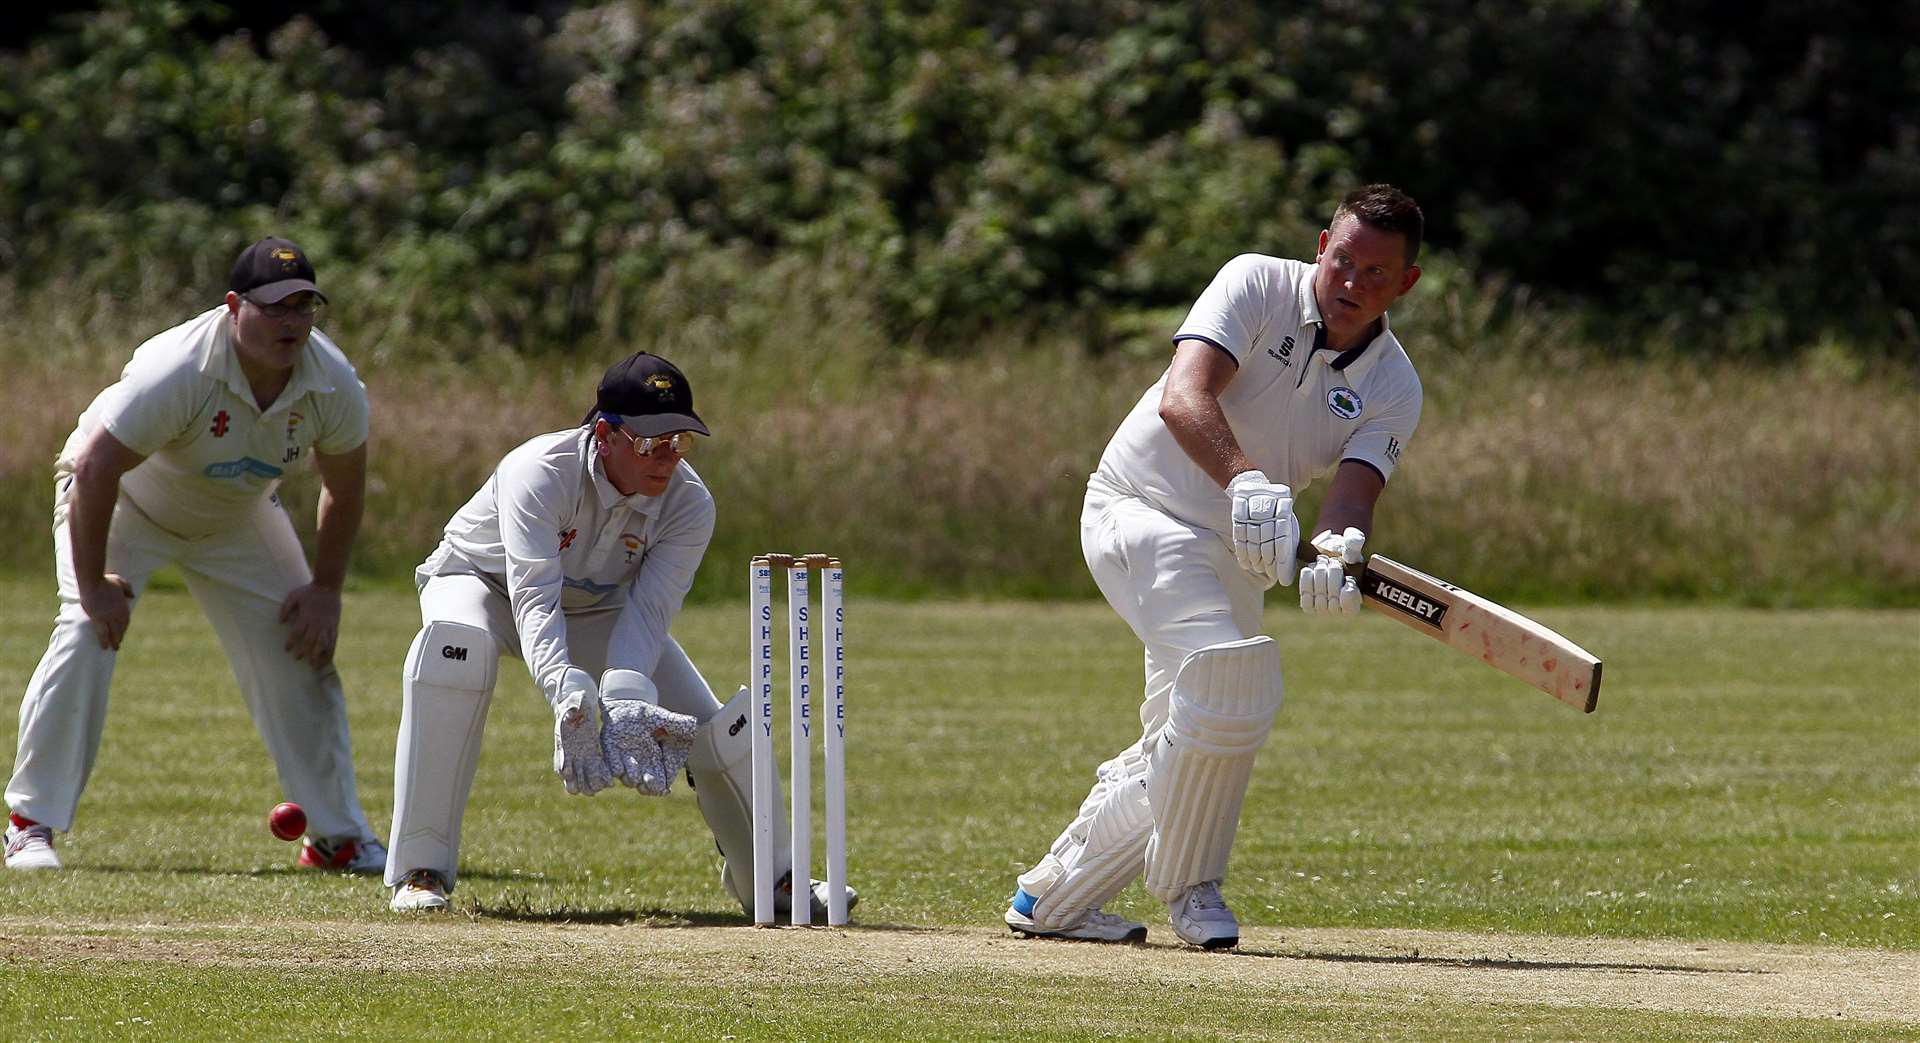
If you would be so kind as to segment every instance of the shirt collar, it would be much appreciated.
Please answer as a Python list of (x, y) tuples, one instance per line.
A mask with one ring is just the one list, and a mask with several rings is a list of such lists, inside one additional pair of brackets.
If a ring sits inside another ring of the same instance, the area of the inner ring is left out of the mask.
[(586, 462), (587, 471), (594, 486), (600, 507), (606, 511), (623, 505), (635, 513), (652, 517), (658, 510), (659, 503), (665, 494), (650, 496), (638, 493), (627, 495), (620, 493), (611, 483), (606, 474), (604, 460), (594, 446), (594, 427), (584, 425), (576, 443), (580, 455)]
[[(1387, 312), (1380, 316), (1381, 330), (1360, 346), (1347, 350), (1332, 358), (1329, 363), (1333, 369), (1355, 376), (1369, 368), (1375, 359), (1388, 352), (1386, 348), (1376, 351), (1369, 351), (1374, 345), (1399, 343), (1391, 332)], [(1298, 289), (1303, 327), (1309, 325), (1316, 327), (1317, 331), (1314, 343), (1317, 347), (1324, 343), (1325, 324), (1313, 292), (1313, 274), (1318, 272), (1319, 264), (1310, 266), (1308, 276), (1300, 281)], [(1307, 362), (1311, 362), (1314, 352), (1309, 350)]]
[[(216, 381), (225, 383), (236, 396), (249, 403), (255, 402), (254, 392), (242, 368), (231, 338), (231, 325), (226, 307), (222, 305), (207, 314), (213, 323), (211, 335), (202, 339), (197, 362), (198, 371)], [(261, 410), (262, 415), (286, 408), (309, 392), (328, 394), (335, 389), (319, 359), (315, 336), (311, 333), (295, 362), (294, 369), (287, 385), (269, 406)]]

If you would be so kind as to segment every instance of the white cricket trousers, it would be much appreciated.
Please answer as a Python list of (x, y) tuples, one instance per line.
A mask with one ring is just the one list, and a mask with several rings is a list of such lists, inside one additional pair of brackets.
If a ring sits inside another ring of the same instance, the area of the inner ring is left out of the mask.
[(1081, 517), (1082, 552), (1099, 589), (1144, 645), (1144, 696), (1139, 711), (1141, 738), (1098, 767), (1096, 781), (1079, 810), (1039, 865), (1020, 877), (1021, 889), (1039, 897), (1059, 886), (1063, 892), (1042, 903), (1042, 921), (1066, 925), (1112, 898), (1144, 870), (1144, 855), (1152, 824), (1143, 801), (1148, 754), (1167, 720), (1171, 689), (1186, 655), (1205, 647), (1258, 635), (1263, 616), (1264, 587), (1240, 567), (1227, 540), (1214, 531), (1182, 522), (1141, 498), (1123, 493), (1096, 475), (1090, 479)]
[[(411, 693), (405, 699), (396, 751), (394, 814), (385, 883), (396, 887), (412, 870), (434, 869), (450, 887), (456, 882), (462, 821), (477, 768), (493, 689), (465, 692), (471, 699), (418, 701)], [(632, 653), (641, 644), (632, 634), (642, 625), (624, 590), (601, 607), (565, 613), (567, 650), (572, 665), (598, 678), (608, 669), (632, 669), (647, 674), (656, 685), (661, 706), (706, 722), (723, 708), (683, 649), (668, 636), (655, 663), (638, 662)], [(417, 575), (423, 628), (436, 623), (454, 623), (487, 631), (495, 644), (486, 654), (524, 656), (508, 596), (497, 578), (467, 574)]]
[[(155, 570), (172, 563), (218, 635), (255, 725), (273, 759), (284, 796), (307, 811), (310, 836), (362, 840), (374, 836), (357, 797), (344, 695), (338, 673), (331, 663), (318, 669), (285, 651), (288, 629), (278, 618), (285, 597), (312, 577), (293, 525), (275, 497), (264, 497), (225, 531), (190, 540), (160, 529), (123, 495), (113, 510), (106, 551), (106, 569), (125, 578), (138, 596)], [(79, 602), (67, 522), (70, 479), (63, 478), (52, 518), (60, 606), (47, 650), (32, 676), (21, 705), (16, 763), (4, 797), (12, 812), (62, 831), (69, 830), (99, 749), (117, 652), (102, 648)], [(127, 640), (137, 640), (142, 601), (136, 596)]]

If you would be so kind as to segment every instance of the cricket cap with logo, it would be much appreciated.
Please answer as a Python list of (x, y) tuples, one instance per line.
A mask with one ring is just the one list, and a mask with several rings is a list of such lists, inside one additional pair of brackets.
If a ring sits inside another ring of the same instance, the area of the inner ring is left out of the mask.
[(317, 288), (315, 271), (306, 254), (297, 244), (280, 237), (268, 237), (255, 242), (240, 253), (231, 270), (229, 289), (262, 304), (274, 304), (298, 292), (311, 292), (325, 302), (328, 298)]
[(617, 422), (635, 437), (653, 437), (681, 431), (691, 431), (704, 436), (711, 434), (694, 410), (693, 393), (685, 375), (666, 359), (644, 352), (639, 352), (614, 364), (605, 372), (598, 386), (596, 405), (583, 422), (590, 422), (598, 415)]

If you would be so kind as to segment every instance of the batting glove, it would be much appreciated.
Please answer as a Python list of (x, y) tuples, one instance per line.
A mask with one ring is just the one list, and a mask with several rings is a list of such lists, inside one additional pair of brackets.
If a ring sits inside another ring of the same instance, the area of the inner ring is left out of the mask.
[(1318, 559), (1301, 569), (1298, 575), (1301, 607), (1307, 614), (1343, 618), (1359, 614), (1362, 598), (1356, 580), (1347, 574), (1344, 566), (1364, 562), (1365, 532), (1349, 526), (1341, 535), (1326, 529), (1312, 539), (1311, 545), (1319, 555)]
[(612, 784), (613, 777), (601, 747), (602, 707), (594, 680), (584, 671), (569, 666), (553, 682), (555, 690), (550, 696), (555, 715), (553, 766), (569, 794), (590, 796)]
[(657, 705), (657, 689), (645, 675), (632, 670), (610, 670), (602, 676), (601, 692), (606, 718), (601, 735), (602, 750), (615, 778), (647, 796), (666, 796), (672, 781), (686, 765), (700, 722), (692, 716), (669, 711)]
[(1276, 582), (1289, 584), (1293, 577), (1291, 566), (1297, 541), (1298, 525), (1292, 510), (1292, 495), (1289, 486), (1271, 483), (1261, 470), (1248, 470), (1235, 475), (1226, 488), (1232, 502), (1232, 541), (1235, 557), (1242, 568), (1271, 585)]

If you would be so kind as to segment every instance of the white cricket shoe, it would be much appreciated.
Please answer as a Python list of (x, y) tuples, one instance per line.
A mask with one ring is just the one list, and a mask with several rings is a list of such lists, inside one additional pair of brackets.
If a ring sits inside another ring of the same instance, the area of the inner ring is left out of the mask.
[[(810, 923), (823, 926), (828, 921), (830, 890), (826, 881), (815, 879), (810, 881), (809, 896)], [(776, 882), (774, 890), (774, 912), (776, 919), (783, 922), (790, 919), (793, 893), (791, 869)], [(751, 916), (753, 909), (751, 897), (743, 899), (735, 891), (731, 877), (723, 863), (720, 872), (720, 880), (724, 891), (742, 905), (744, 911)], [(860, 901), (859, 891), (849, 884), (845, 888), (849, 913)]]
[(1147, 937), (1147, 926), (1095, 908), (1074, 925), (1058, 928), (1043, 927), (1030, 918), (1036, 899), (1022, 890), (1017, 890), (1003, 919), (1011, 931), (1024, 937), (1032, 937), (1108, 943), (1143, 944)]
[(4, 834), (4, 861), (7, 868), (15, 870), (61, 869), (61, 863), (53, 847), (52, 828), (36, 823), (23, 827), (9, 825)]
[[(831, 893), (827, 881), (815, 879), (810, 881), (809, 896), (810, 923), (818, 925), (826, 925), (830, 909), (829, 902)], [(776, 917), (790, 917), (793, 897), (792, 876), (790, 871), (776, 884), (774, 905)], [(848, 912), (858, 904), (860, 894), (850, 885), (845, 885)]]
[(395, 887), (390, 903), (390, 909), (395, 912), (443, 911), (449, 908), (446, 885), (438, 872), (426, 869), (418, 869), (408, 873), (401, 884)]
[(1171, 925), (1179, 938), (1189, 944), (1208, 950), (1231, 948), (1239, 943), (1239, 930), (1237, 920), (1221, 895), (1218, 881), (1208, 881), (1190, 887), (1177, 899), (1169, 904)]
[(383, 843), (375, 837), (359, 840), (348, 839), (329, 841), (307, 837), (297, 861), (298, 867), (363, 875), (384, 874), (388, 853)]

